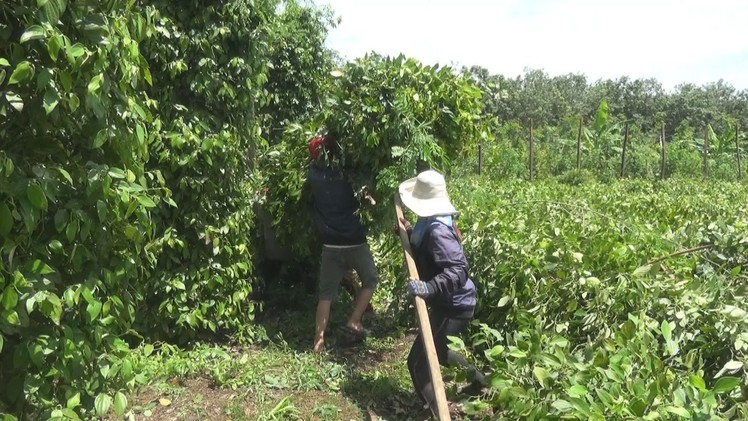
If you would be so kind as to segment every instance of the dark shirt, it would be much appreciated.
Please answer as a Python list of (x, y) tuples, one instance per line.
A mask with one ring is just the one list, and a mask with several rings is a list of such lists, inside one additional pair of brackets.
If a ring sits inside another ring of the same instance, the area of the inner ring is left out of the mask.
[(427, 301), (429, 305), (441, 307), (451, 311), (453, 317), (472, 317), (477, 300), (477, 295), (475, 285), (468, 275), (469, 266), (461, 245), (452, 228), (441, 222), (434, 221), (430, 225), (423, 239), (418, 246), (413, 247), (414, 258), (420, 278), (436, 288), (436, 294)]
[(366, 243), (366, 231), (360, 219), (356, 213), (359, 207), (359, 203), (350, 184), (344, 178), (341, 172), (330, 167), (311, 165), (308, 174), (308, 179), (310, 183), (314, 200), (315, 216), (316, 227), (322, 243), (328, 245), (357, 245)]

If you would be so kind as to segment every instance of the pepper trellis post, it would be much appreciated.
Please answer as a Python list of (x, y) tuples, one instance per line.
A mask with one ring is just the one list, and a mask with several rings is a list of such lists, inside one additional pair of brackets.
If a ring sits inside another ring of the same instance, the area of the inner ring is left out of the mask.
[(579, 126), (577, 139), (576, 150), (576, 169), (580, 171), (581, 165), (581, 142), (583, 126), (583, 118), (581, 115), (579, 121)]
[(627, 148), (629, 137), (629, 124), (630, 123), (626, 122), (625, 126), (623, 146), (622, 149), (621, 163), (620, 172), (620, 178), (623, 178), (625, 174), (625, 160)]
[(708, 179), (708, 161), (709, 139), (709, 125), (707, 125), (704, 130), (703, 156), (702, 170), (704, 179)]
[(736, 127), (735, 140), (736, 146), (738, 174), (738, 180), (742, 180), (741, 156), (741, 153), (739, 141), (739, 134), (740, 128), (739, 123)]
[(477, 171), (478, 175), (481, 175), (482, 171), (482, 164), (483, 146), (483, 142), (482, 139), (478, 145), (478, 152)]
[(534, 152), (533, 123), (533, 119), (530, 119), (530, 126), (529, 149), (529, 164), (528, 162), (529, 170), (529, 180), (533, 182), (534, 176)]
[(660, 178), (664, 181), (666, 174), (666, 152), (665, 129), (665, 123), (662, 121), (661, 130), (660, 142), (661, 146), (661, 171)]

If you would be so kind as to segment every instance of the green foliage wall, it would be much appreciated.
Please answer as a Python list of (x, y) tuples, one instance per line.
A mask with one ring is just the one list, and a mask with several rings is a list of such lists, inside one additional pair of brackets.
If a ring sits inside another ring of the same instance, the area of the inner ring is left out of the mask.
[[(113, 407), (120, 415), (127, 405), (125, 391), (144, 381), (123, 358), (131, 346), (145, 339), (187, 342), (196, 336), (218, 334), (251, 337), (254, 306), (250, 299), (255, 279), (253, 273), (251, 152), (262, 140), (273, 98), (291, 98), (290, 85), (277, 82), (281, 75), (269, 73), (274, 62), (323, 54), (322, 39), (328, 16), (309, 6), (288, 4), (284, 16), (275, 0), (217, 2), (16, 0), (0, 4), (0, 277), (0, 383), (0, 411), (33, 417), (61, 416), (90, 418)], [(298, 22), (286, 15), (305, 16), (306, 40), (290, 29), (282, 49), (275, 45), (280, 29)], [(297, 89), (319, 90), (324, 79), (297, 81)], [(305, 70), (315, 60), (302, 63)]]
[[(129, 349), (125, 339), (138, 337), (132, 329), (140, 288), (147, 275), (149, 244), (156, 238), (153, 210), (169, 199), (169, 193), (157, 171), (146, 168), (154, 123), (145, 87), (152, 82), (149, 67), (138, 46), (153, 32), (154, 9), (120, 2), (74, 2), (51, 0), (4, 2), (0, 7), (0, 91), (2, 177), (0, 181), (0, 212), (2, 244), (0, 251), (0, 287), (2, 294), (0, 317), (0, 373), (3, 385), (0, 400), (9, 410), (23, 414), (26, 408), (54, 408), (59, 401), (68, 415), (82, 407), (91, 408), (98, 393), (115, 385), (135, 384), (137, 375), (120, 360)], [(99, 401), (112, 401), (111, 395)]]

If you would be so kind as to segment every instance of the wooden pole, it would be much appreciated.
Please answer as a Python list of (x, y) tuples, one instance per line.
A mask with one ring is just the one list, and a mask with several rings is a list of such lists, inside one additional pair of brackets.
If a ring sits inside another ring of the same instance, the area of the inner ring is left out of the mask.
[(580, 116), (578, 133), (576, 149), (576, 168), (578, 171), (581, 167), (581, 143), (583, 124), (583, 118), (584, 117)]
[[(450, 421), (450, 415), (439, 364), (438, 357), (436, 352), (427, 309), (425, 302), (422, 297), (414, 297), (415, 305), (419, 324), (426, 354), (437, 405), (437, 413), (439, 421)], [(418, 272), (413, 257), (407, 232), (402, 221), (404, 218), (400, 196), (397, 192), (395, 195), (395, 208), (398, 227), (405, 260), (407, 265), (410, 278), (419, 279)]]
[(481, 175), (482, 169), (482, 150), (483, 142), (481, 141), (478, 146), (478, 162), (477, 169), (478, 175)]
[(623, 178), (625, 174), (625, 160), (628, 141), (629, 135), (629, 125), (626, 121), (624, 133), (624, 138), (622, 152), (620, 172), (620, 178)]
[(530, 119), (530, 127), (529, 150), (529, 180), (533, 182), (534, 176), (533, 172), (534, 162), (534, 150), (533, 127), (533, 119)]
[(666, 160), (666, 153), (665, 130), (665, 124), (666, 123), (662, 122), (661, 129), (661, 136), (660, 140), (661, 146), (661, 179), (665, 180)]
[(704, 179), (708, 178), (708, 160), (709, 138), (709, 126), (707, 125), (704, 130), (703, 158), (702, 171)]
[(739, 123), (736, 127), (735, 141), (736, 145), (737, 158), (738, 176), (738, 181), (742, 180), (741, 154), (740, 146), (739, 141)]

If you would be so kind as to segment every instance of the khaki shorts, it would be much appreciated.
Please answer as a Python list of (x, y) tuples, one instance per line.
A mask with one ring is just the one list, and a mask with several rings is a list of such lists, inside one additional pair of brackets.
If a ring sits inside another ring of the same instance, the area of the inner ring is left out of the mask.
[(367, 243), (362, 245), (340, 247), (330, 246), (323, 246), (321, 257), (320, 272), (319, 279), (320, 279), (318, 292), (320, 300), (332, 300), (336, 298), (340, 284), (344, 277), (350, 269), (355, 270), (361, 280), (363, 288), (368, 289), (375, 290), (378, 282), (378, 276), (372, 255)]

